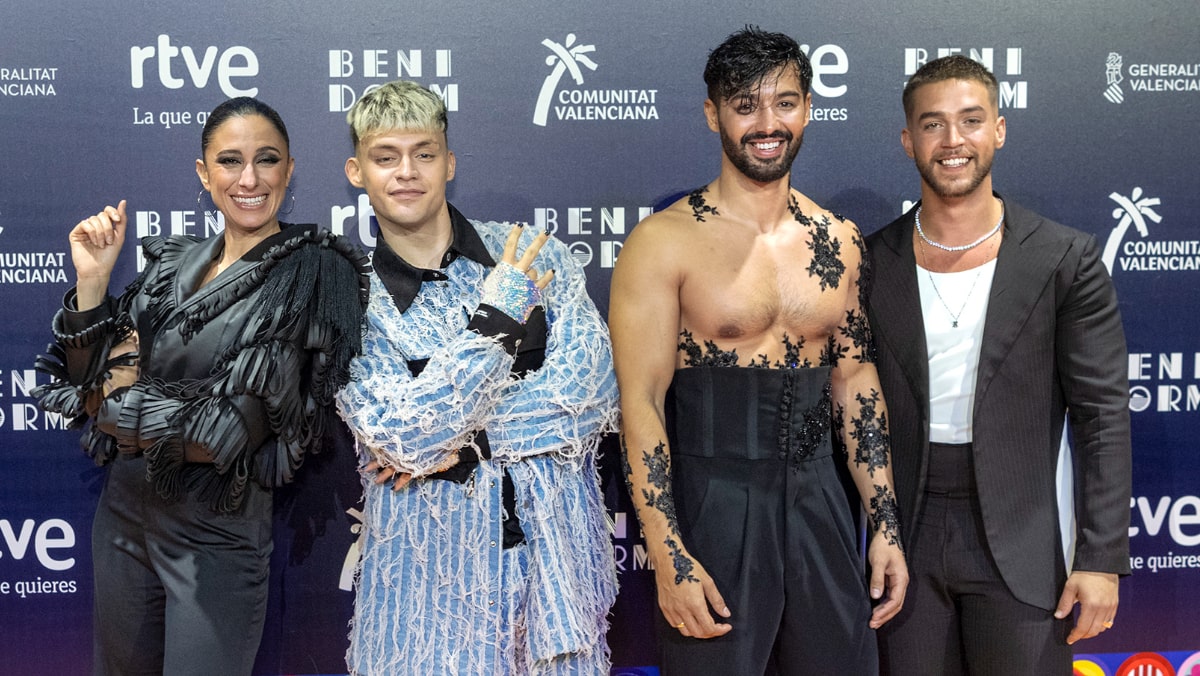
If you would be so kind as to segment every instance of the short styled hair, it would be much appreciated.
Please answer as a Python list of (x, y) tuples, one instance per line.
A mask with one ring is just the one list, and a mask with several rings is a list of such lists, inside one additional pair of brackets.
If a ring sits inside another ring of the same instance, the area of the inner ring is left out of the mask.
[(387, 83), (365, 94), (351, 107), (346, 118), (350, 128), (351, 138), (356, 151), (361, 140), (375, 133), (392, 130), (416, 130), (448, 133), (448, 119), (445, 105), (442, 99), (425, 87), (411, 81), (395, 80)]
[(732, 34), (721, 44), (710, 52), (704, 72), (704, 80), (707, 86), (709, 99), (718, 104), (733, 97), (750, 93), (759, 87), (764, 79), (781, 68), (795, 68), (804, 95), (809, 93), (812, 77), (812, 69), (810, 61), (792, 38), (784, 34), (767, 32), (750, 25)]
[(949, 80), (973, 81), (984, 85), (988, 92), (990, 102), (994, 109), (998, 109), (998, 83), (993, 74), (981, 64), (961, 54), (954, 54), (929, 61), (920, 67), (909, 79), (903, 91), (902, 101), (906, 119), (912, 116), (914, 92), (921, 86)]

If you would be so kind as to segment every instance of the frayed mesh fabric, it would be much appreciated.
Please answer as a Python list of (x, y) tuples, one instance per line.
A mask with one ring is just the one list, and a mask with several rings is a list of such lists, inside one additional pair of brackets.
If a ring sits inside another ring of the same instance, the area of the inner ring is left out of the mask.
[[(617, 399), (607, 330), (587, 295), (583, 273), (560, 242), (550, 241), (534, 263), (538, 270), (556, 269), (556, 277), (544, 294), (548, 331), (543, 365), (519, 378), (510, 374), (514, 358), (495, 340), (466, 329), (480, 298), (487, 268), (462, 256), (445, 268), (447, 281), (425, 282), (407, 312), (400, 313), (378, 279), (373, 280), (362, 356), (351, 363), (351, 383), (336, 397), (339, 410), (355, 434), (363, 462), (373, 459), (418, 477), (400, 492), (365, 480), (363, 557), (356, 575), (356, 603), (348, 661), (351, 674), (510, 673), (608, 673), (607, 614), (617, 594), (612, 545), (594, 463), (600, 435), (617, 429)], [(478, 429), (486, 433), (491, 451), (465, 483), (421, 478), (450, 466)], [(525, 544), (504, 550), (502, 485), (505, 469), (512, 477)], [(510, 227), (505, 224), (474, 224), (497, 261)], [(408, 361), (429, 359), (418, 377), (411, 376)]]

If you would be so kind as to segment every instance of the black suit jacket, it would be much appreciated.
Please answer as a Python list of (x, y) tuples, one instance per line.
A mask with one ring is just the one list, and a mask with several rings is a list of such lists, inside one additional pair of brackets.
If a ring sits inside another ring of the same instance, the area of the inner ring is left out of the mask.
[[(1113, 284), (1099, 257), (1095, 238), (1042, 217), (1006, 200), (1006, 221), (987, 307), (973, 413), (973, 449), (976, 480), (988, 545), (1006, 584), (1019, 601), (1053, 610), (1067, 578), (1058, 522), (1055, 474), (1065, 412), (1069, 413), (1073, 444), (1076, 535), (1073, 569), (1127, 574), (1131, 483), (1131, 455), (1126, 346)], [(905, 543), (915, 542), (929, 454), (929, 376), (926, 344), (912, 242), (914, 209), (867, 239), (871, 272), (869, 314), (877, 350), (877, 366), (889, 410), (894, 472)]]

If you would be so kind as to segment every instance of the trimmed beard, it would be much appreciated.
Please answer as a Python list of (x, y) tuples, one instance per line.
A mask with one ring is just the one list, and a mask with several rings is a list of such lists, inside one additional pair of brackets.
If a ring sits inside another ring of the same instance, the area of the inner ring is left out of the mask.
[[(735, 143), (722, 127), (720, 134), (723, 151), (737, 169), (751, 180), (761, 183), (771, 183), (787, 176), (803, 142), (803, 132), (797, 137), (793, 145), (793, 135), (785, 129), (769, 134), (758, 132), (743, 136), (740, 143)], [(784, 153), (774, 162), (766, 163), (755, 158), (745, 149), (745, 145), (752, 142), (770, 139), (779, 139), (785, 143)]]
[(964, 197), (974, 192), (991, 172), (992, 164), (990, 158), (986, 165), (979, 163), (979, 156), (972, 158), (976, 163), (976, 170), (971, 176), (966, 186), (960, 190), (952, 190), (944, 183), (937, 181), (934, 174), (937, 161), (932, 161), (924, 165), (918, 162), (914, 162), (922, 179), (939, 198), (950, 199)]

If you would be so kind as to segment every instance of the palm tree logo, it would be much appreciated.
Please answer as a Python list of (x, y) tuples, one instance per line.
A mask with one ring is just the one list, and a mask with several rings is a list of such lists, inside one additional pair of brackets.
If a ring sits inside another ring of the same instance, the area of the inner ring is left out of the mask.
[(1114, 192), (1108, 196), (1119, 205), (1112, 213), (1113, 219), (1118, 219), (1118, 223), (1108, 237), (1102, 257), (1103, 261), (1111, 276), (1117, 252), (1129, 226), (1134, 226), (1141, 237), (1146, 237), (1149, 233), (1146, 222), (1146, 218), (1156, 223), (1161, 223), (1162, 217), (1150, 207), (1161, 205), (1160, 198), (1143, 198), (1143, 189), (1135, 186), (1129, 198)]
[(597, 64), (584, 55), (595, 51), (595, 45), (573, 45), (576, 41), (576, 35), (570, 32), (562, 45), (549, 39), (543, 39), (542, 44), (551, 50), (552, 54), (546, 58), (546, 64), (554, 67), (543, 83), (536, 105), (533, 123), (539, 126), (546, 126), (550, 105), (562, 75), (569, 71), (576, 84), (581, 86), (584, 82), (580, 64), (593, 71), (597, 69)]
[(339, 589), (345, 591), (354, 591), (354, 575), (358, 566), (366, 535), (363, 512), (357, 509), (352, 508), (345, 510), (356, 522), (350, 526), (350, 531), (358, 537), (350, 546), (344, 560), (339, 580)]

